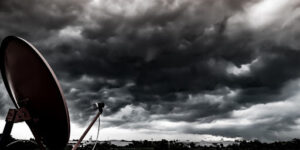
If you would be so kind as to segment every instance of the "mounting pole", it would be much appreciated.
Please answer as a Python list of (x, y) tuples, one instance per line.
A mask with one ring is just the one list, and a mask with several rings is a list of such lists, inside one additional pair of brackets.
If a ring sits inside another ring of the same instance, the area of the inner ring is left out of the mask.
[[(0, 148), (1, 150), (5, 148), (8, 143), (7, 143), (13, 127), (14, 123), (22, 122), (24, 121), (28, 121), (32, 120), (32, 119), (27, 110), (28, 109), (22, 108), (18, 108), (20, 109), (9, 109), (9, 110), (6, 117), (6, 122), (1, 139), (0, 140)], [(42, 147), (40, 148), (43, 150), (46, 148)]]
[(97, 106), (99, 111), (90, 124), (83, 134), (75, 145), (72, 150), (77, 150), (77, 149), (81, 142), (89, 131), (93, 125), (99, 117), (103, 111), (104, 103), (97, 103)]
[[(2, 135), (0, 139), (0, 149), (4, 149), (8, 143), (7, 143), (13, 127), (14, 123), (13, 121), (9, 120), (8, 121), (8, 116), (13, 117), (10, 119), (15, 120), (16, 114), (14, 110), (13, 113), (10, 109), (7, 115), (6, 122)], [(11, 113), (13, 114), (10, 114)]]

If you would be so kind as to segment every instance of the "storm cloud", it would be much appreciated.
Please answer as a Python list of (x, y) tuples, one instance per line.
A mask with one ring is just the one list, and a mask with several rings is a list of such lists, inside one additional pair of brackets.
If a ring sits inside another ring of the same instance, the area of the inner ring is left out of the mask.
[[(241, 137), (247, 139), (257, 138), (263, 140), (282, 140), (299, 136), (299, 115), (294, 106), (298, 106), (297, 95), (300, 72), (299, 29), (300, 3), (296, 0), (287, 1), (281, 0), (201, 0), (197, 1), (181, 0), (162, 0), (152, 1), (130, 0), (126, 1), (118, 0), (114, 1), (100, 0), (82, 1), (78, 0), (54, 1), (40, 1), (30, 0), (26, 2), (20, 2), (16, 0), (1, 0), (0, 5), (0, 40), (9, 35), (14, 35), (22, 37), (33, 43), (41, 52), (53, 68), (60, 82), (66, 97), (72, 121), (80, 125), (85, 125), (87, 119), (93, 116), (94, 112), (92, 105), (99, 100), (105, 102), (104, 121), (105, 127), (116, 127), (130, 129), (146, 129), (150, 132), (174, 131), (179, 133), (206, 134), (228, 137)], [(7, 95), (3, 96), (4, 87), (1, 85), (0, 98), (8, 101)], [(5, 112), (7, 103), (1, 102), (1, 112)], [(283, 115), (277, 114), (280, 109)], [(163, 124), (173, 124), (169, 126)], [(261, 111), (265, 109), (270, 111)]]

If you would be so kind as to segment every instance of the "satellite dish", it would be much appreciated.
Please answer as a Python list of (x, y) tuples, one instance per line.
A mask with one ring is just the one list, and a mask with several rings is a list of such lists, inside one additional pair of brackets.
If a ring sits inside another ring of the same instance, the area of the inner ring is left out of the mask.
[[(14, 122), (25, 121), (31, 130), (36, 140), (42, 148), (45, 146), (51, 149), (59, 150), (64, 148), (68, 142), (70, 135), (70, 126), (69, 115), (65, 99), (63, 93), (56, 77), (52, 69), (43, 57), (37, 50), (37, 49), (28, 42), (18, 37), (10, 36), (3, 40), (0, 50), (0, 67), (3, 80), (7, 90), (16, 108), (10, 110), (6, 119), (7, 124), (6, 125), (3, 134), (10, 132)], [(4, 136), (0, 139), (3, 140)]]
[[(60, 150), (64, 149), (69, 140), (70, 134), (70, 123), (68, 110), (64, 96), (58, 81), (52, 69), (37, 49), (28, 42), (21, 38), (13, 36), (9, 36), (3, 40), (0, 49), (0, 67), (3, 80), (6, 88), (16, 108), (17, 109), (10, 109), (6, 118), (6, 122), (3, 133), (0, 139), (0, 149), (5, 148), (14, 123), (25, 121), (31, 130), (37, 142), (42, 150), (46, 150), (45, 145), (48, 149), (55, 150)], [(76, 150), (90, 129), (103, 111), (104, 103), (97, 103), (98, 112), (88, 127), (73, 148), (73, 150)]]

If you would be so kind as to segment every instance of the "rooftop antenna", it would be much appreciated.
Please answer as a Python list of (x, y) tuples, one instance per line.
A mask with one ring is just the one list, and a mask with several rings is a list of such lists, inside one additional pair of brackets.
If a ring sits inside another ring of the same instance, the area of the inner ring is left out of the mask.
[[(25, 121), (29, 127), (36, 141), (42, 150), (63, 150), (68, 142), (70, 137), (70, 122), (68, 108), (59, 83), (53, 71), (48, 63), (35, 47), (25, 40), (21, 38), (13, 36), (7, 36), (2, 42), (0, 49), (0, 66), (3, 82), (12, 101), (16, 108), (14, 109), (9, 109), (6, 118), (6, 123), (0, 141), (0, 149), (5, 149), (14, 123), (23, 122)], [(103, 103), (98, 103), (98, 110), (97, 119), (102, 112)]]
[(16, 108), (14, 109), (9, 109), (6, 119), (6, 124), (0, 142), (0, 149), (7, 147), (5, 145), (7, 138), (10, 134), (14, 123), (23, 122), (24, 120), (29, 127), (41, 149), (43, 150), (46, 148), (59, 150), (64, 148), (69, 139), (70, 133), (70, 126), (69, 115), (65, 99), (57, 79), (52, 69), (37, 49), (28, 42), (21, 38), (13, 36), (7, 36), (2, 42), (0, 49), (0, 67), (3, 80), (8, 93)]

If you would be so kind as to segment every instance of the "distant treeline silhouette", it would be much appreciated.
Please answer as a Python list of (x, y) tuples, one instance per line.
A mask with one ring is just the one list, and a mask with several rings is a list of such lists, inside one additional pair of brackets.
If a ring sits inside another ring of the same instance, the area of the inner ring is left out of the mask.
[[(179, 141), (169, 141), (165, 140), (157, 141), (146, 141), (148, 140), (140, 141), (133, 141), (129, 145), (125, 146), (117, 146), (113, 144), (112, 145), (109, 141), (98, 143), (96, 146), (95, 150), (300, 150), (300, 139), (294, 139), (290, 141), (282, 141), (270, 143), (264, 143), (257, 140), (249, 141), (236, 141), (235, 143), (225, 146), (221, 143), (214, 143), (209, 146), (197, 145), (192, 142), (188, 143), (184, 143)], [(37, 145), (33, 139), (29, 140), (17, 140), (11, 137), (9, 142), (10, 144), (7, 150), (39, 150)], [(78, 148), (78, 150), (91, 150), (94, 146), (93, 144), (89, 144)], [(69, 145), (64, 150), (71, 150), (73, 146)]]
[[(300, 150), (300, 139), (294, 139), (290, 141), (284, 141), (269, 143), (264, 143), (257, 140), (249, 141), (236, 141), (235, 143), (225, 146), (221, 143), (213, 143), (212, 145), (208, 146), (197, 145), (193, 142), (189, 143), (185, 143), (177, 141), (169, 141), (165, 140), (157, 141), (133, 141), (132, 144), (123, 147), (119, 147), (115, 145), (109, 144), (109, 142), (105, 143), (98, 144), (96, 148), (96, 150)], [(86, 146), (79, 149), (80, 150), (91, 150), (93, 146), (94, 145), (88, 145)]]

